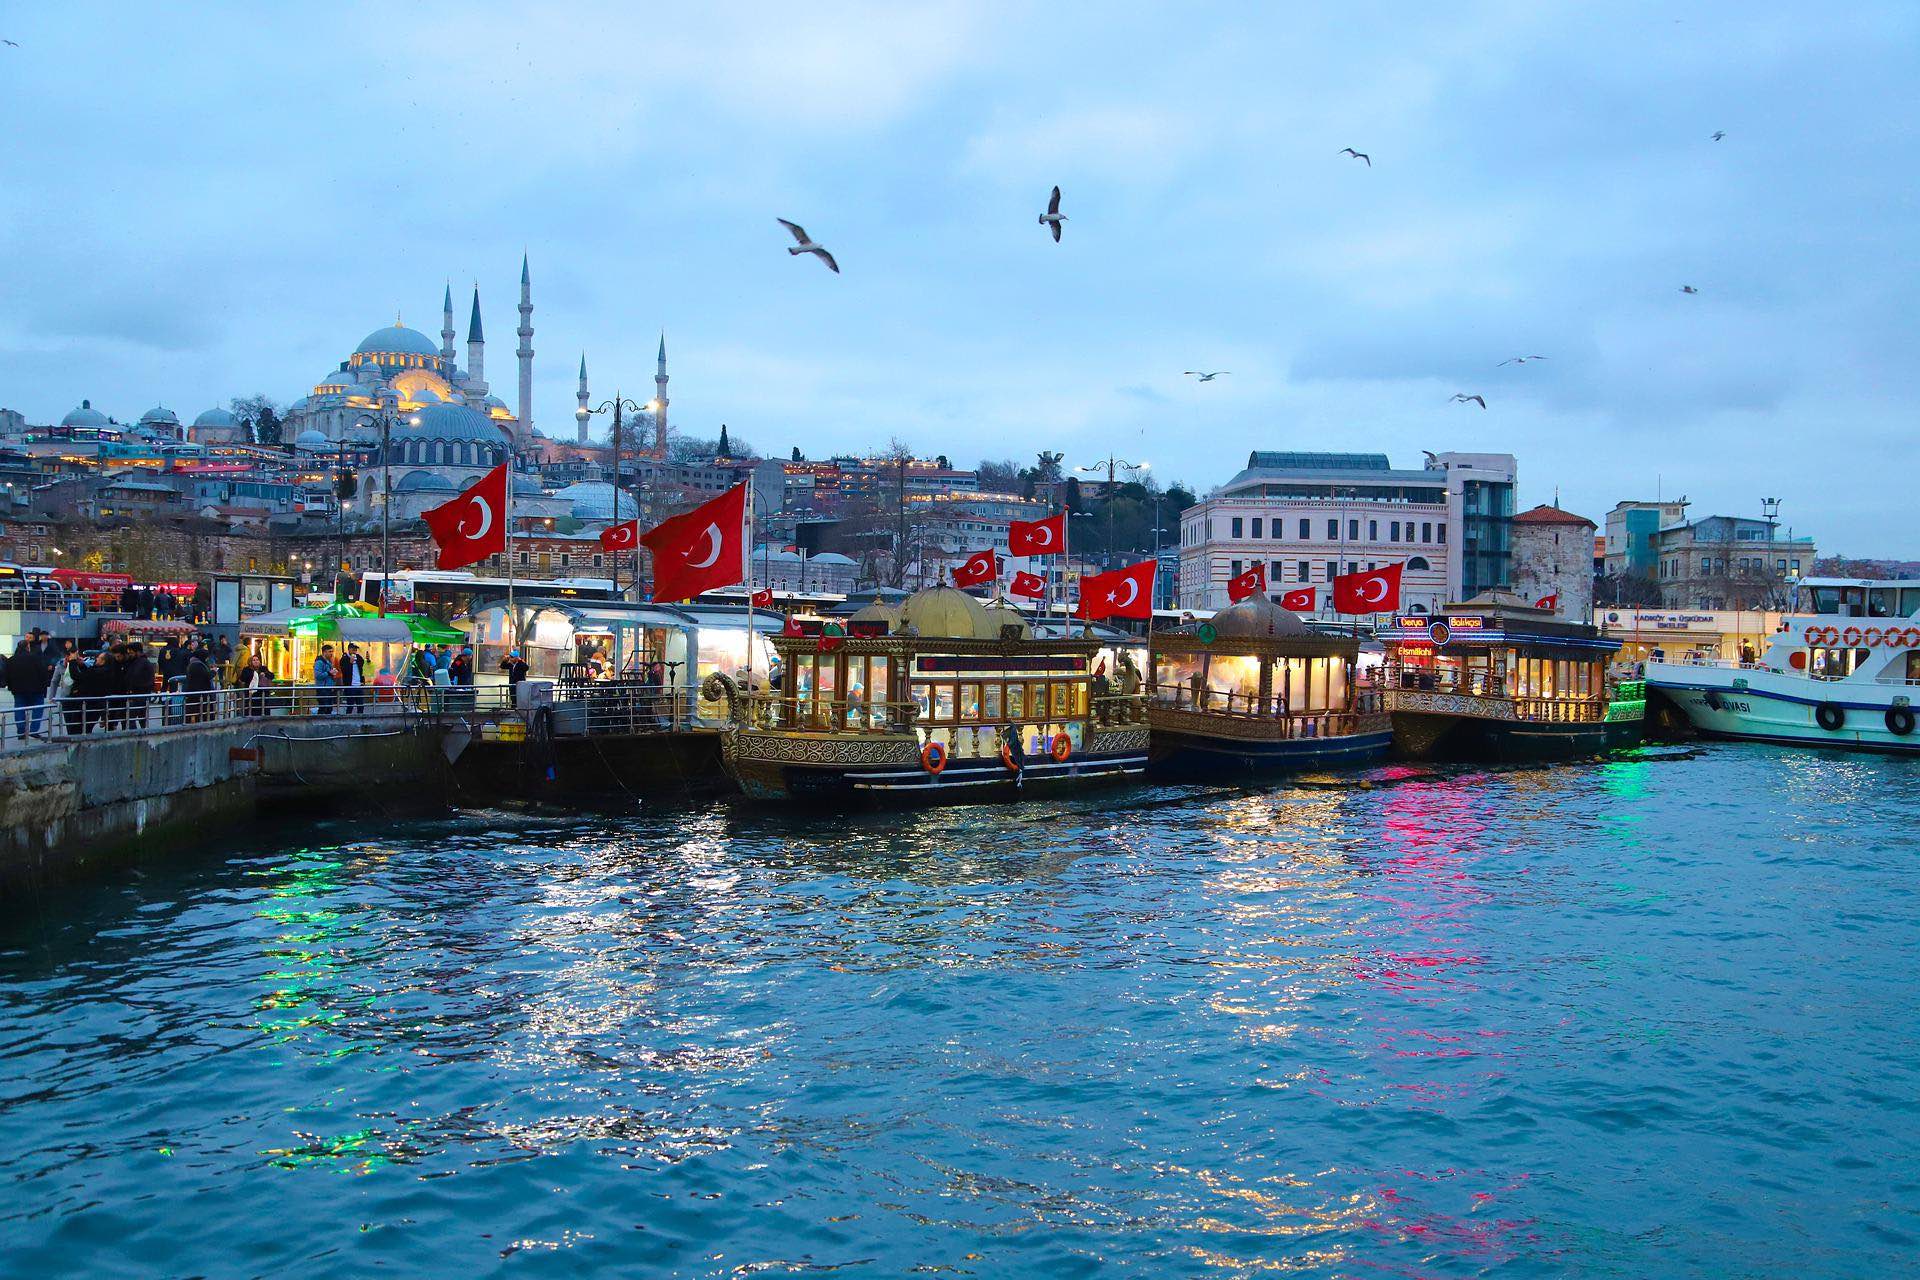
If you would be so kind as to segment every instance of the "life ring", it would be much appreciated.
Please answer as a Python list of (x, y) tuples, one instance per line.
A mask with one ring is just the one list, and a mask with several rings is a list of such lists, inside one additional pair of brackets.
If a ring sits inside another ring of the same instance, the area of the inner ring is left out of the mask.
[(1841, 635), (1841, 641), (1848, 648), (1858, 647), (1861, 643), (1862, 633), (1861, 628), (1849, 626)]
[(947, 752), (943, 745), (937, 741), (929, 741), (923, 746), (920, 756), (923, 769), (931, 775), (938, 775), (945, 769), (948, 759)]
[(1815, 711), (1815, 719), (1821, 728), (1830, 732), (1838, 731), (1844, 726), (1846, 717), (1844, 709), (1838, 705), (1830, 702), (1824, 702), (1817, 705)]
[(1004, 767), (1010, 772), (1018, 773), (1021, 767), (1020, 763), (1014, 753), (1011, 744), (1003, 738), (999, 748), (999, 757)]
[(1897, 736), (1903, 737), (1911, 734), (1915, 726), (1915, 714), (1909, 706), (1892, 706), (1885, 712), (1885, 721), (1888, 731)]
[(1072, 746), (1069, 736), (1063, 731), (1054, 735), (1049, 747), (1049, 753), (1056, 762), (1065, 762), (1071, 754)]
[(1899, 630), (1901, 647), (1912, 648), (1920, 645), (1920, 628), (1906, 627)]
[(1829, 645), (1838, 639), (1838, 633), (1834, 628), (1828, 627), (1813, 627), (1807, 629), (1805, 635), (1809, 645)]
[(1884, 633), (1881, 627), (1871, 626), (1864, 629), (1862, 633), (1862, 643), (1869, 648), (1878, 647), (1883, 643)]

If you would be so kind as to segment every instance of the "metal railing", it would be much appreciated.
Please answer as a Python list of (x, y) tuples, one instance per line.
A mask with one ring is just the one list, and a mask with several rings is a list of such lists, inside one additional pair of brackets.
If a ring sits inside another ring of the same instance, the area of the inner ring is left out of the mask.
[(635, 735), (683, 730), (700, 724), (718, 724), (723, 713), (703, 714), (696, 689), (669, 688), (637, 682), (605, 682), (569, 687), (558, 692), (553, 708), (556, 735)]
[(1159, 708), (1260, 721), (1277, 727), (1284, 738), (1311, 738), (1346, 735), (1360, 731), (1362, 719), (1382, 711), (1381, 693), (1370, 685), (1356, 685), (1352, 708), (1291, 711), (1282, 695), (1259, 696), (1203, 687), (1197, 690), (1187, 683), (1149, 685), (1148, 690), (1150, 705)]
[(1485, 698), (1510, 703), (1517, 718), (1538, 722), (1569, 723), (1600, 721), (1606, 719), (1607, 699), (1604, 695), (1543, 695), (1513, 690), (1498, 671), (1462, 671), (1388, 666), (1381, 687), (1388, 693), (1451, 694)]
[(1145, 722), (1145, 700), (1142, 694), (1116, 694), (1091, 697), (1087, 713), (1064, 713), (1036, 707), (1031, 714), (935, 718), (925, 714), (916, 702), (872, 702), (856, 699), (833, 700), (802, 697), (791, 703), (776, 692), (741, 695), (748, 728), (845, 733), (895, 733), (911, 728), (982, 728), (1042, 722), (1088, 721), (1103, 726), (1136, 724)]

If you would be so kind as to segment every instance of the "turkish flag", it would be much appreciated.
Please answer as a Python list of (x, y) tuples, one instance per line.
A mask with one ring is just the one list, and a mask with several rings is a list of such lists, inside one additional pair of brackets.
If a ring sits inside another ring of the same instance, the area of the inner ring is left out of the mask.
[(1280, 602), (1283, 608), (1299, 613), (1313, 612), (1316, 608), (1317, 590), (1311, 586), (1284, 592)]
[(768, 587), (752, 592), (750, 596), (750, 606), (757, 608), (771, 608), (774, 599), (773, 592)]
[(746, 486), (744, 482), (691, 511), (668, 519), (641, 535), (639, 541), (652, 552), (653, 576), (652, 601), (667, 602), (690, 600), (706, 591), (745, 582)]
[(637, 547), (639, 539), (639, 520), (633, 519), (608, 526), (601, 531), (599, 538), (604, 551), (615, 552)]
[(1250, 569), (1230, 579), (1228, 585), (1230, 601), (1236, 603), (1258, 595), (1264, 594), (1267, 588), (1265, 562), (1256, 562)]
[(998, 556), (992, 548), (971, 554), (960, 566), (951, 572), (956, 587), (975, 586), (993, 582), (997, 579), (999, 571)]
[(1332, 583), (1335, 613), (1350, 614), (1390, 613), (1396, 611), (1399, 605), (1402, 564), (1395, 564), (1378, 569), (1337, 576)]
[(436, 567), (444, 570), (459, 569), (505, 551), (509, 520), (508, 470), (504, 463), (488, 472), (466, 490), (448, 502), (423, 512), (422, 516), (439, 551)]
[(786, 617), (780, 634), (784, 637), (795, 637), (803, 635), (804, 633), (795, 615), (790, 613)]
[(1083, 577), (1081, 581), (1081, 598), (1075, 616), (1089, 620), (1113, 617), (1144, 619), (1151, 617), (1152, 588), (1158, 561), (1148, 560), (1122, 569)]
[(1045, 583), (1039, 575), (1025, 571), (1018, 571), (1013, 576), (1007, 590), (1008, 594), (1033, 599), (1043, 599), (1045, 594)]
[(1554, 593), (1541, 597), (1536, 603), (1536, 608), (1544, 610), (1556, 610), (1558, 603), (1558, 594)]
[(1010, 554), (1024, 556), (1062, 554), (1065, 549), (1065, 535), (1066, 513), (1062, 511), (1039, 521), (1011, 521), (1009, 527), (1009, 542)]

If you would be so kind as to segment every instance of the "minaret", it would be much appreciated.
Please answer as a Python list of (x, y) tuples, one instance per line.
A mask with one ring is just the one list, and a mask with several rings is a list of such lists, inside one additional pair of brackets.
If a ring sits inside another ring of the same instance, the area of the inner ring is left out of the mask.
[(530, 295), (530, 277), (527, 257), (524, 253), (520, 290), (518, 339), (518, 431), (523, 439), (530, 438), (533, 429), (532, 414), (533, 347), (532, 306)]
[(455, 335), (450, 283), (449, 279), (446, 289), (443, 305), (443, 319), (441, 357), (443, 364), (442, 372), (450, 376), (455, 366)]
[(588, 377), (584, 352), (582, 353), (579, 369), (577, 396), (579, 411), (577, 415), (578, 429), (578, 444), (584, 446), (588, 444), (588, 424), (589, 420), (588, 405), (590, 397), (588, 387)]
[(668, 379), (664, 335), (662, 331), (659, 347), (655, 380), (656, 390), (654, 410), (655, 428), (654, 457), (664, 460), (668, 455)]
[(469, 325), (468, 343), (469, 377), (483, 395), (485, 390), (484, 357), (484, 340), (477, 284), (474, 289)]

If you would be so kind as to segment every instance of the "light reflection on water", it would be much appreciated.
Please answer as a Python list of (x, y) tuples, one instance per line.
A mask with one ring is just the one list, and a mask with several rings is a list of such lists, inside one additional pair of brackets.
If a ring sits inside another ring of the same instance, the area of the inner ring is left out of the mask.
[(481, 814), (378, 832), (337, 825), (289, 845), (150, 866), (116, 884), (34, 896), (0, 930), (0, 1273), (307, 1275), (627, 1272), (710, 1277), (784, 1272), (1363, 1276), (1893, 1274), (1919, 1250), (1908, 1214), (1920, 1188), (1916, 1110), (1914, 792), (1903, 763), (1715, 747), (1548, 770), (1382, 769), (1255, 790), (1161, 789), (1091, 795), (1054, 808), (831, 816), (723, 806), (614, 819)]

